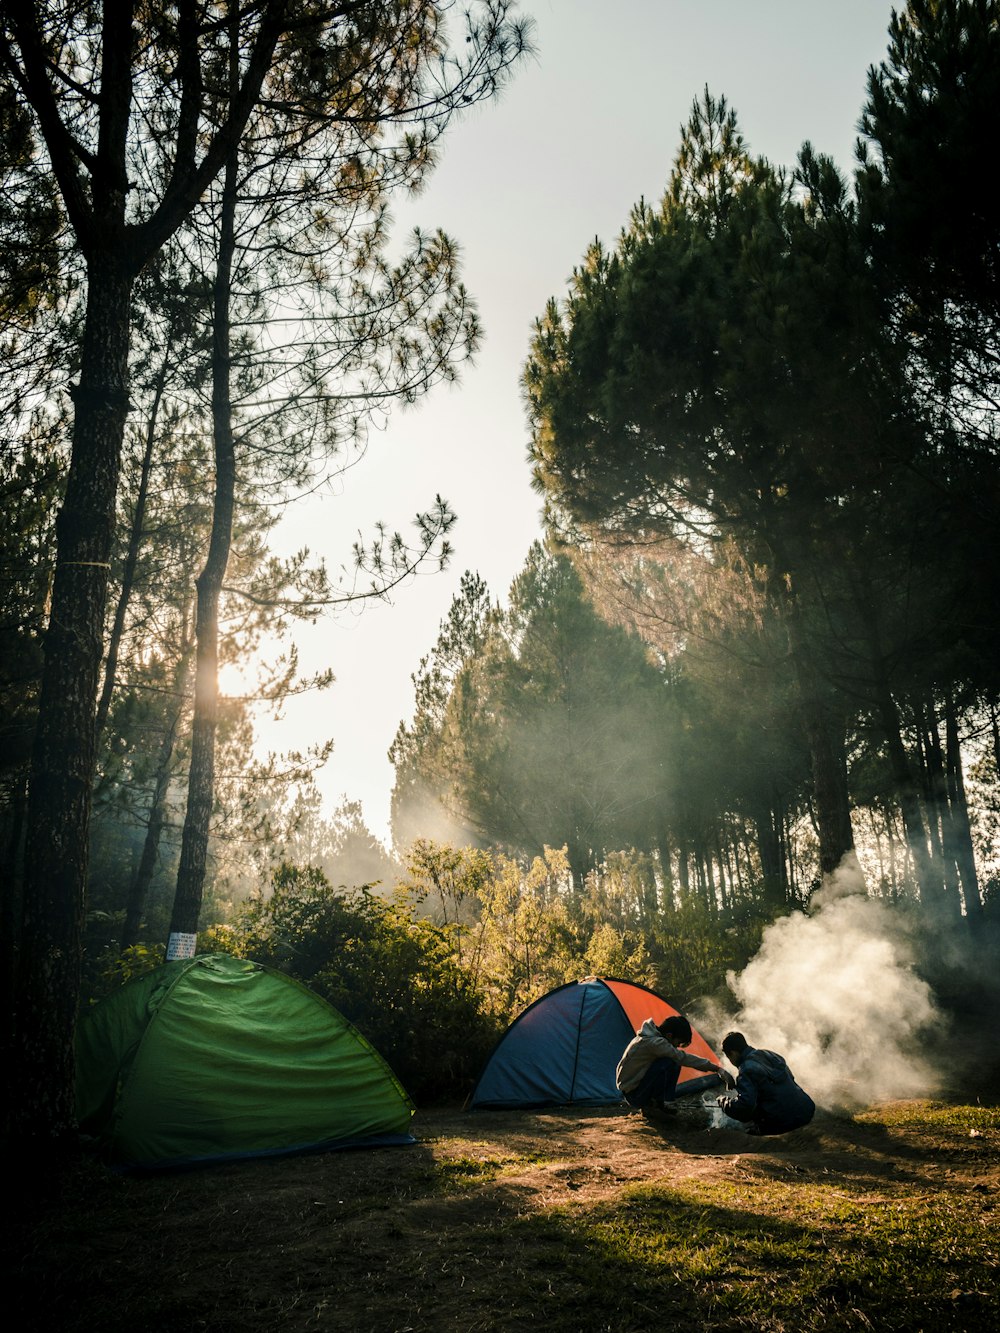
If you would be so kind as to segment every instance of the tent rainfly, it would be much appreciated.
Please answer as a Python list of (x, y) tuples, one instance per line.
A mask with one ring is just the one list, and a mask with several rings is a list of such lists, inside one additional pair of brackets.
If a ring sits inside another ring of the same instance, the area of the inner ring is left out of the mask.
[(414, 1106), (383, 1058), (337, 1010), (302, 984), (272, 969), (226, 955), (206, 955), (170, 962), (130, 982), (95, 1006), (81, 1022), (77, 1044), (77, 1113), (80, 1126), (120, 1167), (148, 1169), (317, 1149), (414, 1142), (408, 1130)]
[[(558, 987), (541, 997), (523, 1011), (497, 1043), (467, 1103), (467, 1109), (499, 1109), (532, 1108), (556, 1105), (609, 1105), (623, 1101), (614, 1081), (617, 1064), (629, 1041), (647, 1017), (658, 1023), (679, 1012), (660, 996), (642, 985), (617, 979), (590, 977)], [(717, 1085), (716, 1077), (682, 1066), (677, 1086), (687, 1095)], [(689, 1051), (718, 1063), (718, 1057), (695, 1030)]]

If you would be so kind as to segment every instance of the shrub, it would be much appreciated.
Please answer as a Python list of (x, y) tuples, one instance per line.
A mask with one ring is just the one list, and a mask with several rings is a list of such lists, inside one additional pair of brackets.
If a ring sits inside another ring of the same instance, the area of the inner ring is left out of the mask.
[(389, 901), (365, 888), (348, 891), (333, 888), (318, 868), (283, 865), (273, 872), (271, 891), (248, 904), (233, 921), (232, 940), (239, 954), (283, 971), (308, 984), (354, 1023), (381, 1053), (413, 1097), (420, 1102), (444, 1100), (462, 1094), (470, 1087), (498, 1034), (495, 1023), (483, 1012), (482, 997), (468, 972), (455, 961), (452, 928), (439, 926), (417, 916), (414, 899), (402, 891)]

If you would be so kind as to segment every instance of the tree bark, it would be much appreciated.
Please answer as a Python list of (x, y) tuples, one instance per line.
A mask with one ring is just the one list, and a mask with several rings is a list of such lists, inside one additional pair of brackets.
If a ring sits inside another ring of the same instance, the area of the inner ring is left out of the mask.
[(146, 437), (129, 543), (123, 568), (120, 591), (106, 651), (103, 684), (96, 714), (95, 729), (98, 741), (105, 727), (116, 680), (118, 657), (141, 544), (159, 409), (165, 389), (171, 359), (170, 334), (154, 390), (154, 395), (146, 430)]
[(175, 672), (174, 684), (176, 700), (162, 739), (157, 764), (145, 838), (141, 857), (130, 887), (120, 945), (122, 951), (138, 943), (143, 914), (156, 865), (165, 817), (165, 804), (171, 776), (171, 765), (179, 722), (184, 706), (184, 697), (191, 658), (190, 643), (184, 650)]
[(854, 841), (851, 823), (843, 720), (833, 709), (821, 690), (811, 652), (802, 632), (797, 604), (792, 600), (788, 605), (787, 625), (798, 689), (804, 729), (811, 758), (814, 806), (819, 844), (820, 871), (822, 876), (832, 874), (846, 857), (854, 855)]
[(899, 712), (887, 682), (882, 677), (880, 664), (875, 663), (879, 676), (876, 682), (876, 701), (879, 718), (889, 757), (895, 792), (903, 822), (905, 836), (916, 870), (921, 901), (938, 905), (944, 901), (945, 893), (942, 879), (934, 870), (928, 849), (928, 838), (920, 808), (919, 795), (902, 737)]
[(690, 882), (690, 866), (688, 844), (686, 837), (680, 836), (678, 840), (678, 875), (680, 890), (679, 898), (681, 907), (686, 908), (690, 906), (691, 887)]
[(0, 864), (0, 1002), (4, 1007), (0, 1043), (0, 1058), (8, 1064), (10, 1056), (17, 962), (23, 909), (23, 892), (24, 840), (27, 798), (26, 773), (20, 773), (10, 784), (4, 794), (6, 810), (0, 821), (0, 832), (4, 838)]
[(945, 706), (946, 752), (946, 775), (948, 787), (951, 843), (959, 874), (967, 919), (973, 926), (980, 921), (983, 907), (975, 861), (962, 764), (957, 713), (953, 696), (949, 693)]
[(127, 364), (132, 273), (110, 260), (90, 264), (87, 315), (82, 344), (80, 382), (76, 388), (72, 456), (64, 502), (57, 521), (57, 555), (30, 782), (25, 847), (24, 909), (14, 1018), (13, 1131), (19, 1137), (65, 1138), (74, 1132), (74, 1031), (79, 998), (91, 790), (95, 751), (95, 712), (121, 451), (128, 405)]
[(933, 700), (928, 698), (926, 706), (918, 711), (918, 734), (921, 734), (925, 773), (925, 796), (928, 812), (928, 826), (931, 850), (930, 868), (933, 878), (929, 881), (935, 896), (926, 891), (928, 902), (936, 902), (946, 915), (957, 918), (960, 913), (960, 894), (958, 865), (955, 853), (948, 785), (937, 717)]
[(208, 556), (197, 581), (195, 700), (187, 802), (176, 891), (167, 945), (167, 959), (194, 955), (206, 874), (209, 833), (214, 797), (215, 750), (218, 712), (218, 609), (231, 547), (235, 505), (236, 461), (232, 422), (230, 313), (237, 187), (237, 153), (233, 153), (226, 165), (222, 195), (219, 248), (213, 307), (212, 400), (215, 482), (212, 528)]
[(757, 845), (762, 874), (764, 903), (771, 908), (781, 908), (786, 900), (781, 843), (781, 815), (773, 804), (768, 804), (762, 794), (759, 804), (755, 807), (752, 816), (757, 836)]
[(674, 885), (669, 839), (665, 829), (661, 829), (657, 842), (657, 849), (661, 878), (661, 886), (660, 905), (661, 911), (670, 912), (675, 911)]

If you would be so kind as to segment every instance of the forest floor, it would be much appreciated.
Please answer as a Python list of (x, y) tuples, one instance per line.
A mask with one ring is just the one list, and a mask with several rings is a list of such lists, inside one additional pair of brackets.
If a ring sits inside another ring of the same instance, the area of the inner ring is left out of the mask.
[(159, 1333), (343, 1330), (347, 1333), (441, 1333), (541, 1329), (551, 1333), (597, 1333), (696, 1325), (704, 1330), (954, 1330), (1000, 1329), (1000, 1107), (990, 1106), (929, 1102), (887, 1102), (852, 1115), (819, 1114), (810, 1127), (773, 1140), (706, 1126), (705, 1113), (687, 1112), (660, 1124), (619, 1108), (504, 1112), (418, 1111), (413, 1123), (416, 1145), (260, 1160), (152, 1176), (113, 1175), (89, 1159), (60, 1172), (25, 1174), (32, 1186), (8, 1202), (6, 1310), (18, 1332), (113, 1333), (149, 1328)]

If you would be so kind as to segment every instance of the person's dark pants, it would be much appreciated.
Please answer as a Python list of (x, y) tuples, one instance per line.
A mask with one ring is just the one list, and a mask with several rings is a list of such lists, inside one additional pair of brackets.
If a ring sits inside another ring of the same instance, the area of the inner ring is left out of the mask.
[(647, 1069), (638, 1085), (631, 1091), (623, 1094), (626, 1101), (630, 1106), (639, 1109), (652, 1105), (667, 1103), (673, 1100), (680, 1071), (680, 1065), (668, 1057), (661, 1057), (653, 1062)]

